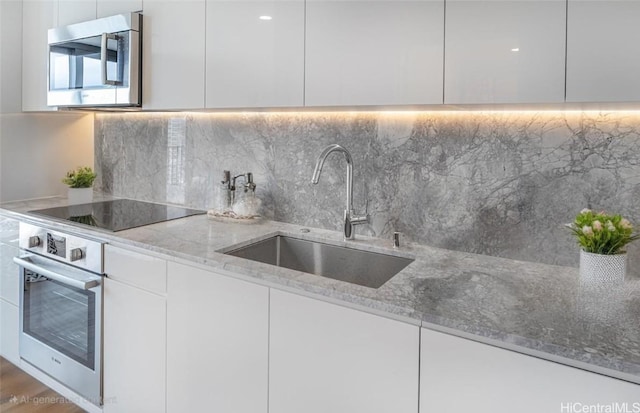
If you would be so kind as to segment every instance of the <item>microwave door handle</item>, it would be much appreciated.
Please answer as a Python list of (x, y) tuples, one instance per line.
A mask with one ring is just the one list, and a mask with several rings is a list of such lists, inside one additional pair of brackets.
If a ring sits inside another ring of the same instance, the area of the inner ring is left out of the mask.
[(79, 289), (86, 290), (96, 287), (100, 284), (100, 280), (94, 280), (82, 281), (70, 278), (60, 274), (51, 271), (21, 257), (14, 257), (13, 260), (17, 265), (59, 282)]
[[(117, 85), (120, 83), (116, 80), (109, 80), (107, 75), (108, 47), (108, 40), (113, 39), (117, 40), (118, 36), (114, 34), (103, 33), (101, 39), (101, 69), (102, 85)], [(118, 41), (117, 48), (119, 49), (120, 46)]]

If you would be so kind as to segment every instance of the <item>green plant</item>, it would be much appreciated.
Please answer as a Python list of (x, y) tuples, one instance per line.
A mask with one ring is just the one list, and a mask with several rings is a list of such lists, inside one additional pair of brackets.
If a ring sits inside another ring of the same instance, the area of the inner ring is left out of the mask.
[(589, 209), (583, 209), (576, 217), (574, 222), (568, 226), (576, 237), (579, 245), (585, 252), (608, 255), (620, 254), (625, 252), (625, 246), (640, 237), (633, 234), (633, 226), (629, 221), (618, 214), (610, 215), (603, 211), (596, 213)]
[(74, 170), (68, 171), (62, 181), (63, 183), (67, 185), (71, 188), (89, 188), (92, 186), (95, 179), (97, 175), (93, 172), (92, 168), (88, 167), (79, 167)]

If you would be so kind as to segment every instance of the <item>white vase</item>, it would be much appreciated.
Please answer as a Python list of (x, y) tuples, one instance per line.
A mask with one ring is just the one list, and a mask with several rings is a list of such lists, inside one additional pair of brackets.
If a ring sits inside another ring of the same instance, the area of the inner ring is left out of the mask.
[(605, 288), (618, 286), (624, 283), (626, 268), (627, 257), (626, 253), (611, 255), (607, 255), (591, 253), (580, 250), (580, 282), (582, 286), (592, 288)]
[(91, 203), (93, 200), (93, 188), (68, 188), (68, 204), (73, 205)]
[(578, 313), (586, 322), (611, 323), (617, 320), (624, 304), (626, 291), (624, 283), (627, 259), (626, 254), (606, 255), (590, 253), (581, 250), (580, 263), (580, 282), (577, 297), (577, 307)]

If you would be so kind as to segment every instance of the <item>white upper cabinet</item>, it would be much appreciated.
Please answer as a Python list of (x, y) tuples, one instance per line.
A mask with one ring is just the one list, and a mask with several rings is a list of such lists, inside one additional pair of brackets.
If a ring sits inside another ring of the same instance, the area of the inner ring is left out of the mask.
[[(119, 14), (124, 14), (137, 11), (142, 11), (143, 7), (143, 0), (97, 0), (97, 18), (106, 17)], [(144, 3), (147, 4), (152, 3), (152, 1)]]
[(640, 43), (640, 1), (582, 0), (568, 0), (567, 64), (567, 85), (566, 98), (568, 102), (620, 102), (640, 100), (640, 55), (637, 50)]
[(114, 15), (128, 13), (142, 10), (142, 0), (58, 0), (58, 26), (62, 26)]
[(351, 1), (347, 0), (307, 0), (306, 12), (305, 89), (305, 106), (373, 105), (439, 104), (443, 102), (444, 0), (420, 0), (414, 1), (392, 0)]
[(157, 110), (168, 109), (204, 109), (205, 85), (205, 0), (155, 0), (144, 2), (143, 25), (143, 109)]
[(21, 91), (22, 63), (22, 43), (21, 39), (22, 25), (22, 0), (2, 0), (0, 6), (0, 113), (14, 113), (22, 111)]
[(505, 103), (555, 103), (564, 101), (566, 20), (566, 0), (448, 0), (446, 9), (445, 80), (444, 100), (446, 104)]
[(58, 0), (58, 26), (63, 26), (82, 22), (95, 19), (97, 15), (97, 4), (96, 0)]
[(22, 111), (47, 111), (55, 109), (47, 106), (48, 70), (47, 62), (48, 56), (48, 29), (52, 28), (57, 26), (58, 6), (57, 2), (45, 0), (31, 0), (23, 2), (23, 15), (22, 80)]
[(304, 0), (273, 1), (257, 0), (248, 1), (226, 0), (207, 0), (206, 59), (206, 107), (212, 108), (255, 107), (298, 107), (303, 105), (304, 73), (304, 19), (305, 7)]

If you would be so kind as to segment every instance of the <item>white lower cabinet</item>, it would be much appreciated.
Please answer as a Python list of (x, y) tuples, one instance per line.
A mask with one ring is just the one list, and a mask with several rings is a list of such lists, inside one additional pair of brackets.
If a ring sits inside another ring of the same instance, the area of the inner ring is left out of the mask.
[(0, 218), (0, 355), (14, 364), (19, 364), (18, 342), (19, 338), (19, 270), (17, 265), (13, 261), (13, 257), (18, 256), (20, 251), (17, 247), (17, 232), (18, 224), (16, 221)]
[(438, 332), (422, 329), (421, 352), (420, 413), (456, 413), (463, 412), (486, 413), (527, 413), (592, 411), (589, 406), (617, 404), (621, 406), (626, 402), (628, 409), (640, 408), (640, 386), (545, 360)]
[(418, 411), (419, 327), (336, 305), (272, 289), (270, 301), (269, 405), (269, 413), (414, 413)]
[(172, 413), (189, 412), (201, 412), (266, 413), (268, 409), (268, 334), (269, 292), (268, 288), (196, 268), (170, 262), (168, 271), (167, 402), (167, 411)]
[(106, 278), (104, 282), (104, 403), (103, 413), (158, 413), (165, 412), (166, 400), (166, 298), (130, 285)]
[(18, 307), (0, 298), (0, 355), (12, 363), (19, 364), (19, 350), (18, 346), (19, 340), (19, 311)]
[(20, 249), (11, 245), (5, 244), (0, 241), (0, 298), (15, 306), (19, 306), (19, 297), (20, 293), (19, 288), (19, 268), (13, 261), (13, 257), (20, 255)]
[[(221, 412), (246, 413), (451, 413), (465, 412), (487, 413), (583, 411), (583, 406), (612, 405), (639, 408), (640, 385), (634, 384), (349, 308), (239, 280), (220, 272), (206, 270), (140, 254), (108, 245), (106, 251), (104, 294), (104, 413)], [(1, 351), (10, 360), (17, 359), (18, 308), (3, 299), (0, 303), (0, 318), (2, 322)], [(4, 331), (16, 332), (15, 338)]]

